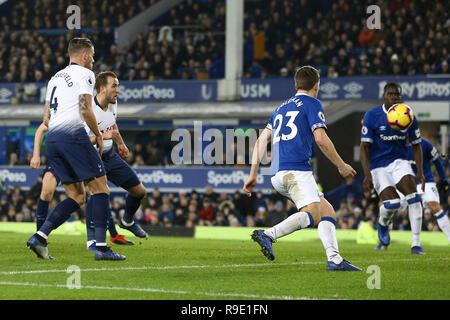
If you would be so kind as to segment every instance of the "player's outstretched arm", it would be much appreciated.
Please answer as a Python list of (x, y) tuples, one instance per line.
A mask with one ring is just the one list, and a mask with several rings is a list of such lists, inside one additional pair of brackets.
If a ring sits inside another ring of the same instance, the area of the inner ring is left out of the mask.
[(344, 162), (337, 152), (332, 142), (329, 138), (324, 128), (317, 128), (314, 132), (314, 136), (316, 144), (319, 148), (324, 154), (337, 168), (342, 177), (352, 177), (356, 175), (356, 171), (349, 165)]
[(35, 134), (34, 140), (33, 155), (30, 162), (30, 167), (34, 169), (39, 169), (40, 165), (40, 149), (43, 139), (44, 133), (48, 131), (48, 126), (43, 122), (38, 128)]
[(266, 127), (258, 138), (253, 148), (252, 159), (251, 165), (250, 174), (243, 187), (243, 191), (250, 197), (253, 189), (256, 184), (257, 173), (259, 168), (260, 163), (266, 149), (267, 145), (271, 139), (271, 130)]
[(79, 97), (79, 106), (80, 112), (84, 119), (84, 120), (90, 129), (95, 135), (96, 143), (99, 149), (100, 156), (102, 154), (103, 148), (103, 140), (102, 135), (98, 127), (95, 116), (92, 110), (92, 95), (88, 94), (80, 94)]
[(372, 176), (370, 170), (370, 143), (366, 142), (361, 142), (360, 147), (360, 156), (361, 162), (364, 172), (365, 177), (363, 183), (364, 193), (369, 194), (370, 193), (373, 185)]
[(422, 191), (425, 191), (425, 180), (423, 172), (423, 161), (422, 148), (420, 143), (417, 143), (412, 145), (412, 151), (415, 163), (417, 168), (417, 172), (416, 176), (421, 185)]

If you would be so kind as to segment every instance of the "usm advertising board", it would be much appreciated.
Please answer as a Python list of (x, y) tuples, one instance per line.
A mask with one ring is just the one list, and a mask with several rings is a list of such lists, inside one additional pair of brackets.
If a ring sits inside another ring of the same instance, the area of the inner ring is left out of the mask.
[[(448, 101), (450, 97), (450, 77), (434, 78), (423, 76), (415, 76), (401, 77), (388, 76), (384, 77), (356, 77), (322, 78), (319, 96), (321, 100), (375, 99), (381, 99), (384, 85), (389, 82), (397, 82), (402, 85), (404, 100), (443, 100)], [(216, 102), (218, 97), (217, 80), (192, 80), (186, 81), (175, 80), (171, 81), (120, 81), (119, 103), (154, 103), (161, 102), (165, 103), (190, 102)], [(295, 94), (293, 79), (289, 78), (271, 78), (269, 79), (241, 79), (241, 101), (281, 101)], [(43, 104), (45, 99), (46, 83), (0, 83), (0, 104)]]

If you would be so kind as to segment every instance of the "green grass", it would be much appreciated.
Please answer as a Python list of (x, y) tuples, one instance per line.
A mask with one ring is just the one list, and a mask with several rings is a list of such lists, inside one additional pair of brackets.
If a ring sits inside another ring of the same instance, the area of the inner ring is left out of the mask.
[[(205, 300), (216, 299), (379, 299), (450, 299), (448, 288), (450, 276), (449, 259), (449, 246), (428, 245), (424, 248), (428, 255), (422, 256), (411, 255), (409, 243), (393, 242), (387, 251), (375, 252), (372, 245), (357, 245), (355, 241), (345, 239), (340, 242), (340, 250), (343, 257), (363, 268), (363, 272), (327, 272), (325, 254), (320, 240), (294, 241), (280, 241), (274, 244), (276, 259), (273, 263), (263, 257), (257, 244), (250, 240), (224, 240), (185, 238), (153, 237), (145, 240), (129, 237), (137, 243), (133, 246), (111, 246), (115, 251), (128, 256), (126, 261), (95, 261), (92, 253), (85, 250), (85, 235), (50, 235), (49, 252), (56, 260), (40, 260), (24, 245), (31, 234), (2, 231), (0, 235), (0, 299), (145, 299), (182, 300), (199, 299)], [(66, 284), (70, 275), (65, 270), (71, 265), (77, 265), (81, 270), (80, 277), (81, 289), (67, 289)], [(369, 265), (378, 265), (381, 271), (381, 289), (368, 289), (367, 280), (372, 275), (366, 272)], [(44, 272), (25, 273), (25, 271), (39, 270)]]

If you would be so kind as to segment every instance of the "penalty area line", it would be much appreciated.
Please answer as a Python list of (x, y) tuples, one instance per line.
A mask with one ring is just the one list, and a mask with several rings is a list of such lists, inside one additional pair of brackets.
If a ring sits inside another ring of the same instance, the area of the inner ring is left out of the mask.
[(90, 286), (88, 285), (77, 288), (70, 288), (66, 285), (58, 284), (32, 283), (28, 282), (17, 282), (1, 281), (0, 285), (34, 287), (63, 288), (73, 290), (87, 289), (96, 290), (107, 290), (130, 291), (143, 292), (156, 293), (169, 294), (190, 295), (214, 297), (241, 297), (249, 299), (279, 300), (331, 300), (329, 299), (321, 299), (310, 297), (298, 297), (286, 295), (279, 296), (275, 295), (262, 295), (245, 293), (223, 292), (203, 292), (179, 290), (171, 290), (155, 288), (138, 288), (120, 287)]
[[(92, 268), (80, 269), (80, 272), (114, 271), (162, 270), (193, 269), (220, 269), (254, 267), (276, 267), (302, 265), (319, 265), (321, 264), (326, 265), (326, 261), (299, 261), (301, 262), (281, 263), (274, 263), (244, 264), (218, 265), (183, 265), (161, 266), (152, 266), (130, 267)], [(393, 259), (361, 260), (352, 260), (352, 263), (361, 263), (368, 264), (390, 262), (403, 262), (432, 261), (448, 261), (450, 258), (436, 258), (414, 259), (407, 258), (403, 259)], [(6, 271), (0, 272), (0, 275), (33, 274), (52, 273), (66, 273), (68, 269), (50, 269), (48, 270), (28, 270)]]

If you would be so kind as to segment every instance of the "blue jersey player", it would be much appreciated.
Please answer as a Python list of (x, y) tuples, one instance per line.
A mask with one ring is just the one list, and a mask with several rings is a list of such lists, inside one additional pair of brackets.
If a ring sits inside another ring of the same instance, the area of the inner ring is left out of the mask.
[(252, 239), (260, 245), (263, 253), (270, 261), (275, 258), (271, 244), (277, 239), (300, 229), (316, 226), (327, 256), (327, 270), (362, 271), (354, 266), (340, 256), (336, 237), (335, 220), (335, 213), (333, 208), (318, 189), (309, 161), (311, 160), (313, 143), (316, 142), (320, 149), (338, 169), (339, 173), (344, 177), (351, 177), (356, 174), (355, 170), (343, 161), (336, 151), (333, 144), (326, 134), (326, 123), (321, 103), (317, 98), (319, 89), (320, 77), (318, 70), (310, 66), (304, 66), (297, 70), (295, 76), (295, 86), (297, 93), (276, 109), (254, 146), (250, 174), (244, 185), (243, 189), (249, 197), (256, 183), (257, 172), (263, 155), (269, 141), (272, 140), (272, 164), (278, 166), (277, 172), (272, 178), (272, 185), (279, 193), (293, 201), (299, 211), (293, 214), (278, 224), (266, 230), (255, 230), (252, 235)]
[[(430, 141), (422, 137), (421, 145), (423, 154), (423, 169), (425, 180), (425, 189), (423, 193), (420, 189), (420, 184), (417, 188), (417, 191), (421, 196), (423, 204), (430, 209), (433, 215), (435, 216), (439, 226), (446, 236), (450, 243), (450, 223), (447, 215), (447, 211), (442, 209), (437, 185), (436, 184), (432, 170), (432, 165), (433, 163), (440, 179), (439, 185), (441, 185), (445, 188), (448, 184), (446, 177), (445, 170), (441, 161), (438, 150), (434, 147)], [(408, 157), (412, 164), (413, 171), (417, 173), (417, 168), (415, 164), (412, 149), (410, 146), (408, 149), (409, 152)]]
[[(109, 192), (104, 165), (100, 157), (103, 149), (103, 140), (92, 109), (92, 99), (95, 83), (95, 75), (91, 70), (93, 66), (94, 46), (88, 38), (74, 38), (69, 43), (68, 52), (70, 59), (70, 64), (65, 68), (57, 72), (50, 80), (47, 86), (43, 124), (49, 129), (46, 142), (49, 164), (61, 181), (68, 197), (56, 206), (36, 233), (28, 239), (27, 245), (39, 258), (46, 259), (53, 258), (48, 254), (47, 239), (50, 233), (66, 221), (72, 213), (79, 209), (85, 202), (85, 192), (84, 183), (88, 186), (93, 195), (96, 245), (95, 260), (125, 260), (125, 257), (114, 252), (106, 245), (106, 229), (109, 206)], [(98, 152), (93, 146), (84, 128), (85, 122), (95, 134)]]
[(422, 207), (420, 197), (417, 193), (415, 175), (408, 161), (408, 155), (407, 138), (412, 145), (412, 153), (417, 165), (417, 177), (423, 190), (425, 186), (425, 180), (423, 175), (422, 160), (421, 138), (416, 117), (408, 129), (401, 131), (392, 129), (387, 122), (387, 111), (393, 105), (402, 102), (402, 93), (400, 85), (396, 83), (389, 83), (385, 85), (383, 94), (384, 104), (368, 111), (364, 117), (361, 133), (361, 144), (360, 148), (361, 160), (365, 176), (363, 183), (364, 189), (367, 195), (373, 186), (383, 203), (380, 209), (378, 231), (380, 243), (376, 249), (386, 249), (390, 242), (389, 225), (393, 216), (400, 207), (400, 197), (395, 188), (404, 194), (407, 202), (412, 234), (412, 240), (411, 253), (416, 254), (424, 254), (420, 244), (420, 234), (422, 223)]

